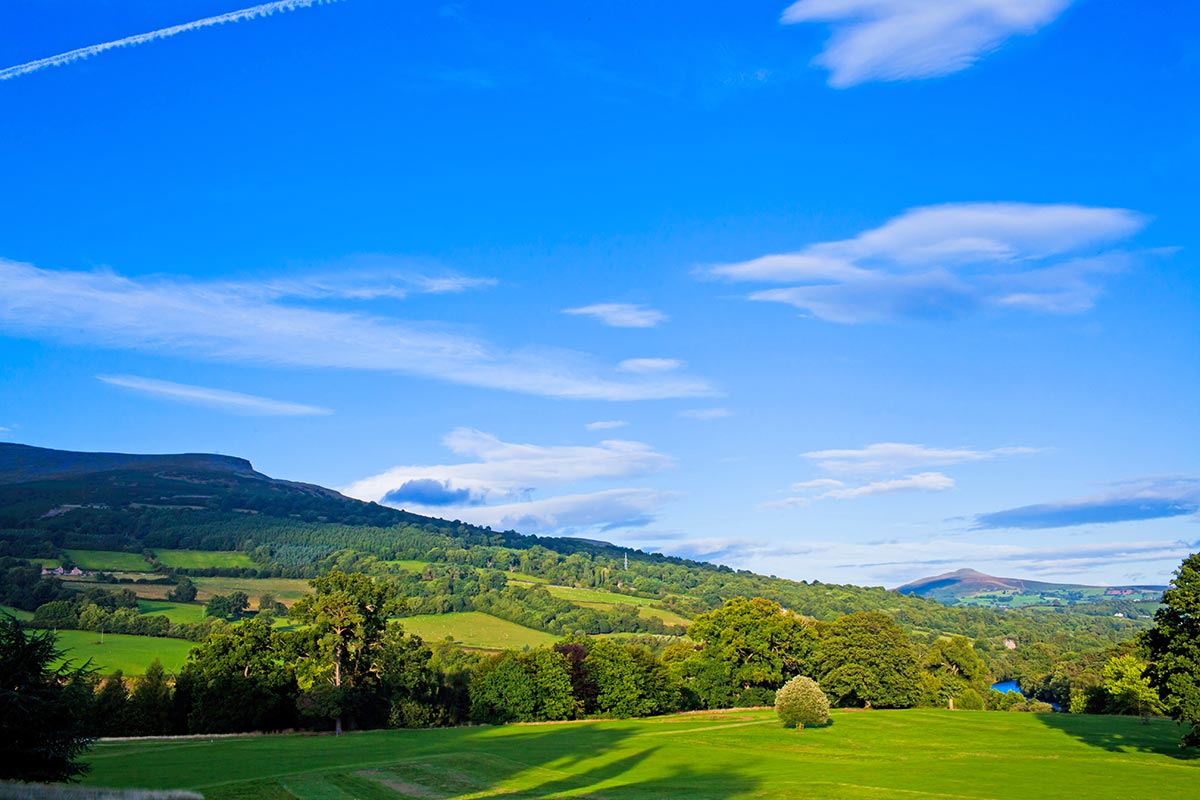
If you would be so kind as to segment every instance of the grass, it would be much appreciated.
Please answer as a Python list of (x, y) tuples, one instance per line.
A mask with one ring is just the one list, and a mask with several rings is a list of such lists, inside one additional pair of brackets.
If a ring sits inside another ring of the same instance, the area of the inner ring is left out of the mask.
[(204, 617), (204, 607), (197, 603), (183, 603), (160, 600), (139, 600), (138, 606), (142, 614), (149, 615), (164, 615), (173, 623), (193, 623), (202, 621)]
[(238, 551), (219, 551), (173, 550), (165, 549), (155, 551), (156, 560), (165, 566), (172, 568), (199, 569), (210, 567), (231, 568), (254, 567), (256, 566), (246, 553)]
[(427, 641), (437, 641), (449, 636), (464, 646), (486, 650), (521, 649), (526, 645), (532, 648), (553, 643), (560, 638), (549, 633), (532, 629), (479, 612), (458, 612), (438, 615), (420, 615), (399, 619), (406, 632), (417, 634)]
[(68, 549), (64, 551), (81, 569), (91, 571), (120, 572), (147, 572), (152, 571), (152, 567), (140, 554), (110, 551)]
[(128, 675), (140, 675), (156, 656), (167, 672), (178, 672), (195, 643), (178, 639), (105, 633), (102, 638), (100, 633), (91, 631), (59, 630), (57, 634), (59, 648), (66, 651), (66, 657), (79, 664), (91, 658), (93, 666), (102, 674), (107, 674), (119, 669)]
[(630, 596), (601, 590), (577, 588), (555, 585), (549, 585), (545, 587), (552, 596), (567, 600), (579, 606), (599, 610), (609, 610), (616, 604), (636, 605), (640, 618), (657, 618), (670, 625), (689, 626), (692, 620), (669, 610), (652, 607), (660, 600), (648, 598)]
[(378, 563), (381, 565), (398, 568), (408, 572), (421, 574), (431, 562), (420, 560), (386, 560)]
[(255, 579), (224, 577), (197, 577), (192, 579), (198, 590), (197, 599), (204, 602), (216, 595), (226, 595), (234, 591), (243, 591), (251, 598), (252, 604), (256, 606), (262, 594), (273, 594), (276, 600), (288, 603), (313, 592), (306, 579), (277, 578)]
[(32, 612), (27, 611), (4, 605), (0, 605), (0, 612), (8, 614), (21, 621), (26, 621), (31, 620), (34, 616)]
[(1200, 762), (1179, 759), (1175, 724), (1160, 719), (1145, 727), (1137, 719), (927, 710), (855, 712), (835, 710), (831, 726), (800, 731), (782, 729), (772, 711), (754, 710), (680, 715), (645, 720), (356, 733), (340, 737), (300, 735), (102, 743), (93, 748), (86, 785), (198, 790), (209, 800), (317, 800), (321, 798), (483, 798), (600, 797), (616, 800), (660, 798), (816, 798), (820, 800), (875, 800), (891, 797), (1106, 800), (1145, 797), (1167, 800), (1194, 798), (1200, 781)]

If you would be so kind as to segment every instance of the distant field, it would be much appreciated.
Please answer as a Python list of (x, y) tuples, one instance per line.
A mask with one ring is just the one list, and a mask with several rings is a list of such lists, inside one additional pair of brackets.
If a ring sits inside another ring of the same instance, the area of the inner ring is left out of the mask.
[(406, 632), (417, 634), (429, 643), (449, 636), (464, 646), (488, 650), (521, 649), (527, 644), (530, 648), (551, 644), (560, 638), (549, 633), (532, 629), (479, 612), (460, 612), (438, 615), (419, 615), (399, 619)]
[(173, 623), (192, 623), (201, 621), (204, 616), (204, 607), (197, 603), (183, 603), (155, 600), (140, 600), (138, 604), (142, 613), (148, 615), (164, 615)]
[(152, 567), (140, 554), (109, 551), (85, 550), (64, 550), (81, 569), (92, 571), (106, 571), (147, 572), (152, 571)]
[(569, 587), (557, 585), (546, 585), (546, 589), (553, 596), (576, 602), (605, 603), (609, 604), (618, 603), (641, 606), (659, 602), (658, 600), (647, 598), (629, 596), (601, 590)]
[(307, 580), (284, 578), (252, 579), (224, 577), (197, 577), (192, 579), (198, 590), (197, 599), (203, 603), (215, 595), (225, 595), (235, 591), (246, 591), (255, 607), (262, 594), (273, 594), (275, 599), (289, 604), (293, 601), (313, 591)]
[(389, 560), (379, 562), (380, 564), (405, 570), (409, 572), (418, 573), (423, 572), (430, 562), (419, 560)]
[(1200, 780), (1200, 760), (1180, 760), (1175, 724), (1159, 719), (1144, 726), (1135, 718), (916, 710), (904, 711), (834, 712), (832, 726), (800, 731), (783, 729), (770, 711), (708, 712), (642, 720), (356, 733), (340, 736), (263, 736), (202, 740), (100, 743), (92, 751), (86, 785), (195, 790), (210, 800), (319, 800), (327, 798), (509, 798), (586, 797), (622, 800), (761, 798), (773, 799), (866, 800), (909, 797), (1008, 800), (1125, 800), (1131, 798), (1194, 800)]
[(177, 639), (116, 634), (87, 631), (61, 630), (57, 632), (59, 648), (67, 651), (66, 656), (78, 664), (90, 658), (93, 666), (102, 674), (110, 673), (120, 668), (127, 675), (142, 675), (154, 657), (158, 657), (167, 672), (178, 672), (195, 643)]
[(256, 567), (254, 563), (244, 552), (234, 551), (163, 550), (154, 550), (157, 561), (165, 566), (173, 568), (196, 569), (211, 567), (233, 568), (248, 567)]
[(33, 613), (12, 607), (3, 605), (0, 605), (0, 612), (6, 613), (22, 621), (27, 621), (33, 618)]
[(661, 602), (655, 599), (629, 596), (601, 590), (585, 589), (555, 585), (547, 585), (546, 589), (553, 596), (568, 600), (582, 607), (603, 610), (611, 609), (615, 603), (637, 606), (639, 616), (643, 618), (657, 618), (662, 620), (665, 624), (687, 626), (693, 621), (672, 611), (651, 607), (651, 604)]
[(137, 579), (150, 579), (156, 577), (151, 573), (111, 572), (113, 576), (117, 578), (129, 579), (133, 581), (113, 584), (102, 584), (91, 578), (84, 579), (69, 577), (63, 577), (64, 581), (81, 588), (98, 587), (108, 591), (118, 591), (122, 589), (127, 589), (134, 592), (139, 599), (156, 600), (164, 600), (174, 586), (168, 583), (152, 583), (146, 580)]

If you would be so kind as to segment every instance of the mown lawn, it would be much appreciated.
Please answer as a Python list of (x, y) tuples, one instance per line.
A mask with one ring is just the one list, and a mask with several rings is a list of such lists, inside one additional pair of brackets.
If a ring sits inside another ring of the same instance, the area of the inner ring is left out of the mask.
[(69, 549), (64, 551), (81, 569), (91, 571), (120, 572), (147, 572), (152, 571), (151, 565), (138, 553), (130, 553), (111, 551)]
[(399, 619), (406, 632), (415, 633), (428, 642), (440, 640), (449, 636), (464, 646), (488, 650), (521, 649), (527, 644), (531, 648), (554, 643), (560, 638), (549, 633), (532, 629), (479, 612), (458, 612), (438, 615), (418, 615)]
[(108, 674), (120, 668), (126, 675), (141, 675), (156, 656), (167, 672), (178, 672), (195, 643), (173, 638), (128, 635), (71, 630), (58, 630), (57, 635), (59, 648), (65, 651), (65, 656), (78, 665), (89, 659), (100, 674)]
[(829, 728), (799, 731), (782, 729), (770, 711), (709, 712), (644, 720), (355, 733), (341, 737), (301, 735), (98, 744), (93, 751), (87, 785), (196, 790), (210, 800), (335, 800), (339, 799), (588, 797), (621, 800), (673, 798), (817, 798), (821, 800), (874, 800), (899, 797), (1049, 800), (1195, 799), (1200, 781), (1200, 761), (1179, 759), (1176, 726), (1160, 719), (1147, 726), (1130, 718), (914, 710), (904, 711), (836, 712)]
[(173, 568), (198, 569), (210, 567), (233, 568), (252, 567), (256, 566), (246, 553), (238, 551), (210, 551), (161, 549), (154, 551), (156, 560), (165, 566)]

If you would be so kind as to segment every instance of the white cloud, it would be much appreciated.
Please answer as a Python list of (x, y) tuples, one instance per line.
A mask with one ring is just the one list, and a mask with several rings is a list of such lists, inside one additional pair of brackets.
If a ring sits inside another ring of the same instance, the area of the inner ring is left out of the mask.
[(449, 433), (444, 442), (455, 453), (475, 460), (460, 464), (398, 467), (360, 481), (342, 490), (345, 494), (426, 515), (458, 519), (475, 524), (532, 533), (575, 533), (645, 525), (653, 521), (656, 511), (676, 494), (647, 488), (619, 488), (539, 498), (532, 497), (540, 489), (585, 481), (624, 478), (659, 471), (673, 466), (673, 460), (636, 441), (608, 440), (594, 446), (549, 446), (509, 443), (477, 430), (461, 428)]
[(618, 365), (618, 369), (622, 371), (642, 374), (651, 373), (667, 372), (677, 370), (684, 366), (683, 362), (677, 359), (659, 358), (634, 358), (621, 361)]
[(851, 323), (909, 317), (922, 318), (956, 316), (978, 307), (1013, 308), (1044, 312), (1077, 313), (1091, 308), (1100, 292), (1103, 277), (1128, 267), (1130, 255), (1110, 249), (1114, 242), (1129, 238), (1146, 226), (1147, 218), (1126, 209), (1016, 203), (958, 203), (912, 209), (882, 225), (848, 239), (813, 244), (797, 252), (763, 256), (742, 262), (716, 265), (701, 270), (701, 274), (725, 280), (781, 283), (787, 286), (756, 291), (748, 296), (751, 300), (785, 303), (827, 321)]
[(587, 423), (584, 427), (588, 430), (607, 430), (620, 428), (628, 426), (628, 422), (624, 420), (604, 420)]
[(99, 54), (112, 49), (131, 47), (175, 36), (184, 33), (208, 27), (266, 17), (278, 12), (288, 12), (336, 1), (332, 0), (281, 0), (177, 25), (104, 43), (93, 45), (0, 70), (0, 81), (7, 80), (55, 66), (64, 66)]
[[(131, 279), (106, 271), (89, 272), (53, 271), (0, 259), (0, 330), (91, 346), (171, 352), (218, 361), (315, 368), (338, 368), (406, 373), (461, 384), (553, 397), (616, 400), (639, 400), (712, 395), (712, 389), (705, 381), (681, 375), (635, 375), (597, 364), (593, 358), (578, 352), (547, 348), (501, 349), (483, 340), (400, 319), (331, 307), (316, 308), (282, 301), (281, 292), (301, 293), (303, 289), (272, 283), (207, 283), (177, 279)], [(313, 290), (328, 298), (338, 292), (326, 279)]]
[(239, 414), (269, 416), (308, 416), (333, 414), (332, 410), (303, 404), (272, 399), (230, 391), (133, 376), (109, 376), (99, 375), (97, 379), (109, 384), (176, 401)]
[(830, 70), (830, 86), (842, 88), (873, 80), (891, 81), (937, 77), (964, 70), (1015, 35), (1030, 35), (1055, 19), (1071, 4), (1071, 0), (798, 0), (784, 11), (781, 20), (784, 24), (825, 22), (833, 24), (833, 36), (816, 62)]
[(913, 469), (991, 460), (996, 458), (1037, 453), (1038, 449), (1027, 447), (1005, 447), (988, 449), (931, 447), (919, 444), (886, 442), (872, 444), (856, 449), (831, 449), (802, 453), (802, 457), (814, 461), (821, 471), (844, 478), (822, 477), (792, 484), (787, 497), (761, 504), (763, 509), (806, 507), (819, 500), (850, 500), (880, 495), (907, 492), (940, 492), (956, 488), (955, 480), (941, 472), (931, 471), (903, 474)]
[[(515, 530), (526, 533), (579, 533), (591, 530), (604, 531), (619, 528), (640, 526), (652, 522), (663, 505), (675, 498), (677, 494), (647, 489), (614, 489), (592, 493), (569, 495), (490, 506), (468, 507), (455, 510), (454, 515), (461, 520), (478, 525), (486, 525), (498, 530)], [(444, 509), (426, 509), (428, 513), (446, 514)]]
[(475, 459), (466, 463), (425, 466), (401, 466), (359, 481), (342, 490), (347, 495), (365, 500), (383, 501), (397, 489), (412, 481), (434, 480), (442, 482), (447, 490), (452, 492), (465, 490), (475, 502), (503, 502), (521, 499), (538, 487), (586, 480), (621, 478), (663, 470), (674, 465), (674, 461), (641, 442), (621, 440), (606, 440), (594, 446), (547, 446), (504, 442), (493, 435), (469, 428), (459, 428), (444, 437), (446, 446), (457, 455)]
[(704, 421), (726, 418), (733, 416), (733, 412), (727, 408), (717, 407), (712, 408), (692, 409), (680, 411), (678, 416), (682, 418)]
[(983, 450), (971, 448), (939, 448), (917, 444), (888, 442), (871, 444), (859, 449), (834, 449), (808, 452), (801, 454), (804, 458), (816, 461), (822, 470), (837, 474), (869, 474), (891, 472), (925, 466), (937, 466), (988, 460), (1000, 457), (1038, 453), (1038, 448), (1022, 447), (1005, 447)]
[(612, 303), (605, 303), (574, 308), (564, 309), (562, 313), (589, 316), (611, 327), (645, 328), (654, 327), (667, 320), (668, 316), (659, 311), (640, 304)]
[(12, 432), (12, 428), (5, 426), (0, 426), (0, 432)]
[(793, 484), (792, 489), (803, 493), (783, 499), (763, 504), (762, 508), (783, 508), (810, 505), (813, 501), (825, 499), (847, 500), (892, 493), (921, 491), (928, 492), (944, 491), (955, 487), (955, 480), (939, 472), (926, 472), (898, 478), (875, 481), (854, 486), (848, 486), (841, 481), (830, 479), (820, 479)]

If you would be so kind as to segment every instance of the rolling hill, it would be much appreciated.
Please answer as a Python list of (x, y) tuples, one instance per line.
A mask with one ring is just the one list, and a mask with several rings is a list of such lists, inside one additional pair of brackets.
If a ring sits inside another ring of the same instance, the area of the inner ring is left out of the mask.
[(971, 605), (1002, 608), (1035, 605), (1072, 605), (1093, 603), (1127, 601), (1138, 602), (1158, 602), (1166, 587), (1146, 585), (1132, 586), (1097, 586), (1043, 582), (1025, 579), (996, 577), (971, 569), (960, 569), (955, 571), (920, 579), (899, 587), (895, 590), (903, 594), (920, 596), (950, 605)]

